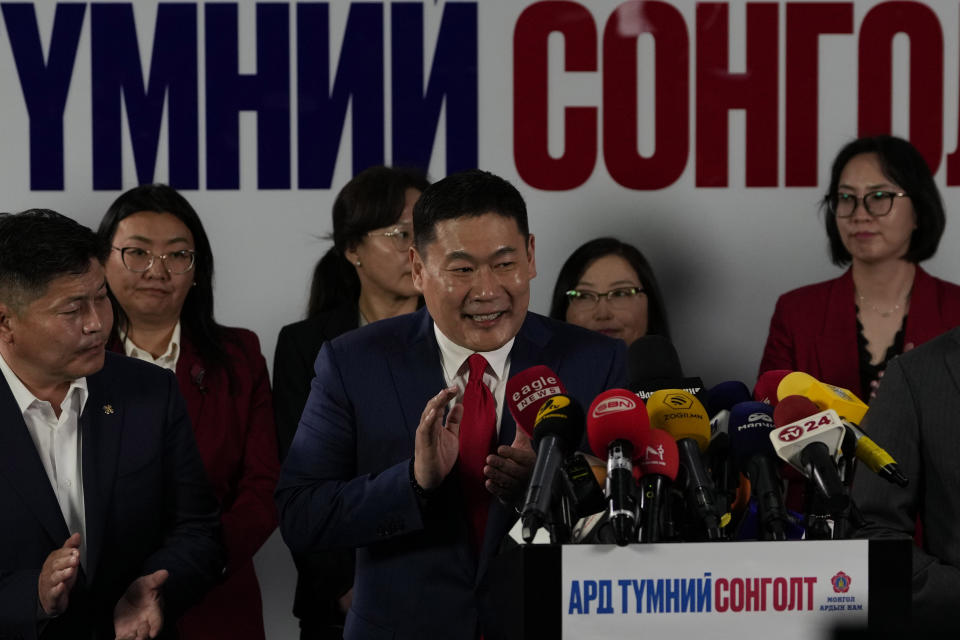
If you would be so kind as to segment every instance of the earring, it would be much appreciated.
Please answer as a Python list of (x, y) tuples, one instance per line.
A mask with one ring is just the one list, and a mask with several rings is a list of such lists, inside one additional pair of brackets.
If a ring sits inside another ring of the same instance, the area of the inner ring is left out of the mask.
[(361, 267), (361, 261), (359, 259), (355, 262), (355, 266), (357, 267)]
[(197, 281), (194, 281), (192, 284), (193, 287), (196, 287), (198, 285)]

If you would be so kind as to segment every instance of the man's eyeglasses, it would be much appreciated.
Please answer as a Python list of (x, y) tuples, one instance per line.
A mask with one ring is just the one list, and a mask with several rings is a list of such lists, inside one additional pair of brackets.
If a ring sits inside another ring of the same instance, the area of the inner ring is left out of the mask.
[(873, 217), (881, 217), (889, 214), (892, 209), (894, 199), (900, 197), (908, 197), (905, 192), (880, 191), (873, 191), (860, 197), (854, 194), (842, 192), (837, 193), (830, 201), (830, 207), (835, 216), (839, 218), (847, 218), (853, 215), (857, 207), (858, 203), (862, 201), (864, 209)]
[(187, 249), (170, 252), (162, 255), (155, 255), (151, 251), (137, 247), (114, 247), (112, 249), (119, 251), (124, 265), (128, 270), (138, 273), (146, 272), (153, 266), (156, 259), (160, 259), (168, 273), (179, 275), (189, 271), (195, 266), (195, 251)]
[(407, 251), (413, 243), (413, 233), (409, 228), (398, 226), (386, 232), (376, 232), (372, 231), (365, 234), (368, 236), (381, 236), (389, 238), (393, 243), (395, 247), (398, 251)]
[(645, 293), (643, 288), (635, 287), (623, 287), (600, 293), (587, 290), (570, 290), (565, 292), (571, 307), (575, 309), (589, 310), (597, 306), (601, 298), (605, 298), (610, 307), (620, 309), (628, 308), (636, 297)]

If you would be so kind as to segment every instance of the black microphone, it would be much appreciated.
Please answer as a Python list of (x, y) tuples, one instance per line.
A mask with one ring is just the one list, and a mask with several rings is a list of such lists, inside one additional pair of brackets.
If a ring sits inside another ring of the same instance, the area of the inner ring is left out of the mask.
[(751, 400), (751, 393), (744, 383), (739, 381), (726, 381), (714, 386), (706, 393), (707, 401), (706, 407), (710, 420), (710, 440), (706, 453), (706, 462), (717, 490), (727, 504), (732, 504), (736, 499), (740, 479), (737, 467), (730, 458), (730, 436), (729, 432), (730, 412), (734, 405)]
[(730, 411), (730, 437), (731, 451), (738, 467), (749, 478), (752, 487), (751, 491), (756, 500), (761, 540), (786, 540), (788, 520), (778, 468), (780, 464), (769, 435), (774, 429), (773, 407), (766, 403), (750, 401), (738, 403)]
[(628, 348), (626, 365), (627, 371), (627, 388), (636, 393), (645, 403), (653, 392), (663, 389), (681, 389), (697, 396), (700, 401), (704, 403), (702, 379), (695, 377), (684, 377), (677, 353), (669, 339), (658, 335), (647, 335), (637, 339)]
[(572, 508), (574, 521), (602, 511), (606, 508), (606, 499), (602, 489), (589, 463), (582, 453), (574, 453), (562, 463), (563, 478), (567, 493), (572, 499)]
[[(522, 534), (524, 541), (531, 542), (539, 528), (549, 521), (555, 493), (559, 490), (556, 480), (563, 461), (576, 447), (582, 438), (584, 426), (584, 413), (576, 400), (567, 395), (552, 395), (542, 404), (535, 419), (532, 444), (537, 456), (524, 503), (521, 510)], [(564, 537), (556, 530), (551, 532), (554, 537)], [(569, 523), (552, 523), (560, 527)]]
[(815, 404), (803, 396), (792, 395), (782, 398), (774, 412), (776, 429), (772, 432), (770, 439), (778, 456), (803, 473), (809, 480), (831, 514), (839, 514), (849, 506), (849, 492), (840, 479), (835, 460), (846, 431), (836, 412), (830, 409), (820, 412)]

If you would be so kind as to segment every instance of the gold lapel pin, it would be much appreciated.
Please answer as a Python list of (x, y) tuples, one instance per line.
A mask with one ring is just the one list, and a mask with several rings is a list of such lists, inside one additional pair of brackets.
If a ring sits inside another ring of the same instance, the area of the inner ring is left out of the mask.
[(104, 414), (110, 415), (115, 413), (114, 409), (111, 404), (107, 404), (102, 407)]

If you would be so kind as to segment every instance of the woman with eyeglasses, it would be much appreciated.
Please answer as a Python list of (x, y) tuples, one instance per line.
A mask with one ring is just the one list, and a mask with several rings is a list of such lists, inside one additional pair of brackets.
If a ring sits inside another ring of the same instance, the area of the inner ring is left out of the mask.
[(628, 346), (638, 338), (650, 334), (670, 338), (663, 299), (652, 269), (643, 254), (631, 245), (609, 237), (590, 240), (574, 251), (562, 267), (553, 293), (550, 316), (580, 326), (623, 340)]
[[(281, 457), (285, 456), (293, 439), (310, 390), (314, 363), (323, 343), (343, 333), (375, 321), (415, 311), (419, 303), (419, 294), (413, 285), (409, 253), (413, 238), (412, 213), (414, 204), (429, 184), (425, 176), (416, 170), (376, 166), (362, 171), (341, 189), (332, 207), (333, 245), (319, 261), (314, 270), (306, 319), (284, 327), (278, 337), (273, 370), (275, 413)], [(349, 608), (354, 576), (354, 550), (294, 555), (298, 577), (293, 613), (300, 619), (301, 639), (341, 638), (346, 612)]]
[(842, 147), (833, 163), (829, 188), (821, 203), (833, 264), (849, 267), (841, 277), (785, 293), (777, 302), (759, 371), (783, 369), (804, 371), (827, 383), (847, 389), (868, 401), (889, 359), (960, 324), (960, 287), (927, 274), (918, 264), (934, 255), (945, 227), (943, 202), (925, 160), (909, 142), (891, 135), (860, 138)]
[(278, 525), (273, 496), (279, 470), (272, 402), (266, 365), (256, 335), (248, 330), (224, 327), (213, 320), (213, 256), (208, 239), (196, 211), (174, 188), (160, 184), (139, 186), (122, 194), (107, 210), (97, 233), (113, 247), (105, 271), (116, 318), (112, 349), (174, 371), (195, 433), (198, 450), (221, 506), (222, 537), (228, 554), (223, 581), (178, 621), (179, 637), (189, 640), (229, 639), (262, 640), (264, 636), (261, 594), (251, 558)]

